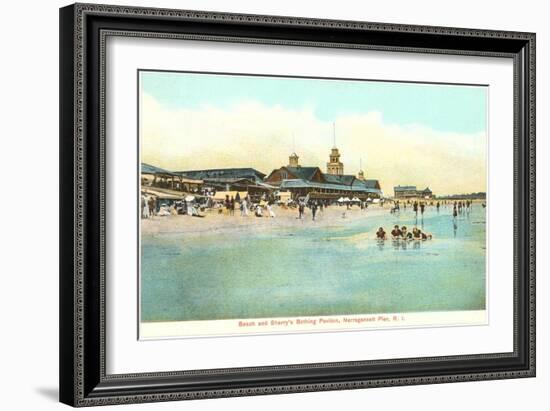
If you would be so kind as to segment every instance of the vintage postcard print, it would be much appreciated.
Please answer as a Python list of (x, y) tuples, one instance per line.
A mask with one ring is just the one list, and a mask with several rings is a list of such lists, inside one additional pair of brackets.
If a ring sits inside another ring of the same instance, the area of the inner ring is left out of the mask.
[(139, 333), (140, 339), (252, 334), (358, 330), (397, 327), (477, 325), (487, 324), (487, 117), (488, 89), (485, 85), (395, 82), (360, 79), (340, 79), (140, 70), (138, 74), (139, 116), (139, 216), (140, 236)]

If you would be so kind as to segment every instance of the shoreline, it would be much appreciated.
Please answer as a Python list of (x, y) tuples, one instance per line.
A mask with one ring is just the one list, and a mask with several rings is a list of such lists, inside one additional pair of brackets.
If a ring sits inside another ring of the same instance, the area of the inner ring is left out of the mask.
[(258, 232), (268, 229), (291, 228), (300, 229), (331, 228), (344, 228), (349, 223), (382, 215), (391, 212), (388, 206), (381, 207), (377, 205), (362, 210), (358, 207), (347, 208), (336, 206), (332, 206), (316, 213), (316, 219), (312, 220), (311, 210), (306, 208), (303, 219), (298, 219), (298, 209), (285, 209), (281, 207), (273, 207), (275, 217), (256, 217), (251, 213), (246, 217), (240, 215), (240, 210), (235, 210), (235, 215), (228, 215), (227, 210), (223, 209), (223, 213), (219, 214), (217, 209), (209, 209), (204, 213), (205, 217), (201, 218), (183, 215), (156, 216), (152, 218), (140, 220), (142, 235), (169, 234), (183, 233), (187, 234), (218, 233), (228, 233), (238, 231)]

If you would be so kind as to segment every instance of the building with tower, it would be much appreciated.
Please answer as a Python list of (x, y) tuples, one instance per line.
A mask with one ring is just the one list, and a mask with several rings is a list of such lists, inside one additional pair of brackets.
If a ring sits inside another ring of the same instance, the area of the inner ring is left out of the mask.
[(289, 162), (288, 167), (300, 167), (299, 162), (299, 157), (294, 151), (289, 157)]
[(309, 199), (330, 200), (336, 200), (341, 197), (358, 198), (362, 200), (374, 199), (382, 197), (382, 191), (378, 180), (365, 178), (365, 174), (361, 167), (357, 175), (344, 175), (344, 165), (340, 160), (340, 154), (337, 148), (333, 147), (331, 151), (327, 165), (327, 172), (323, 173), (319, 167), (311, 166), (301, 166), (298, 161), (299, 157), (294, 151), (289, 157), (289, 164), (274, 170), (265, 178), (264, 182), (278, 188), (282, 191), (290, 191), (293, 199), (307, 196)]
[(365, 174), (362, 167), (362, 159), (360, 159), (360, 165), (358, 173), (357, 178), (358, 179), (362, 181), (366, 180), (365, 179)]
[(329, 156), (329, 161), (327, 164), (327, 174), (334, 175), (344, 175), (344, 164), (340, 160), (340, 154), (338, 148), (333, 147)]
[(335, 123), (333, 123), (333, 146), (330, 153), (329, 157), (329, 161), (327, 164), (327, 174), (340, 176), (344, 175), (344, 166), (340, 159), (340, 154), (338, 149), (336, 146), (336, 134)]

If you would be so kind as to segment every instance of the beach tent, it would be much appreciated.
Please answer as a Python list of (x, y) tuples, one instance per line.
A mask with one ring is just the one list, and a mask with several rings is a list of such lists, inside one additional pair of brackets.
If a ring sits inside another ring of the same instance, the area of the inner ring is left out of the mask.
[(374, 198), (373, 203), (378, 203), (382, 200), (378, 199), (375, 199)]
[(355, 197), (353, 197), (351, 201), (352, 202), (360, 202), (361, 200), (359, 198)]
[(344, 198), (344, 202), (349, 202), (352, 201), (348, 198), (350, 197), (345, 197), (347, 198)]
[(195, 201), (196, 197), (195, 199), (195, 196), (191, 195), (189, 195), (185, 197), (185, 201), (187, 202), (191, 202)]
[(345, 201), (343, 197), (341, 197), (337, 200), (339, 203), (343, 203)]
[(366, 201), (368, 202), (372, 202), (373, 201), (371, 197), (368, 197)]

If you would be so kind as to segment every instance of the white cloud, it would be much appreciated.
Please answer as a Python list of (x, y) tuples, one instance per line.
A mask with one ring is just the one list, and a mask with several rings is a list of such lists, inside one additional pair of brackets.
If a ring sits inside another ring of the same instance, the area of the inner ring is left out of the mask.
[[(162, 106), (150, 95), (143, 94), (141, 116), (143, 161), (173, 170), (182, 170), (224, 167), (253, 167), (265, 173), (286, 164), (295, 138), (295, 149), (300, 157), (300, 163), (305, 166), (319, 166), (324, 172), (332, 142), (332, 123), (318, 119), (311, 108), (292, 110), (279, 106), (268, 106), (252, 101), (238, 104), (226, 109), (210, 106), (193, 109), (169, 109)], [(359, 158), (363, 158), (363, 166), (369, 178), (378, 178), (387, 194), (392, 193), (394, 184), (412, 184), (421, 187), (429, 186), (438, 194), (486, 191), (486, 133), (463, 134), (439, 132), (423, 125), (413, 124), (406, 125), (384, 124), (382, 112), (370, 112), (365, 114), (340, 116), (336, 120), (337, 142), (347, 174), (355, 174), (359, 168)]]

